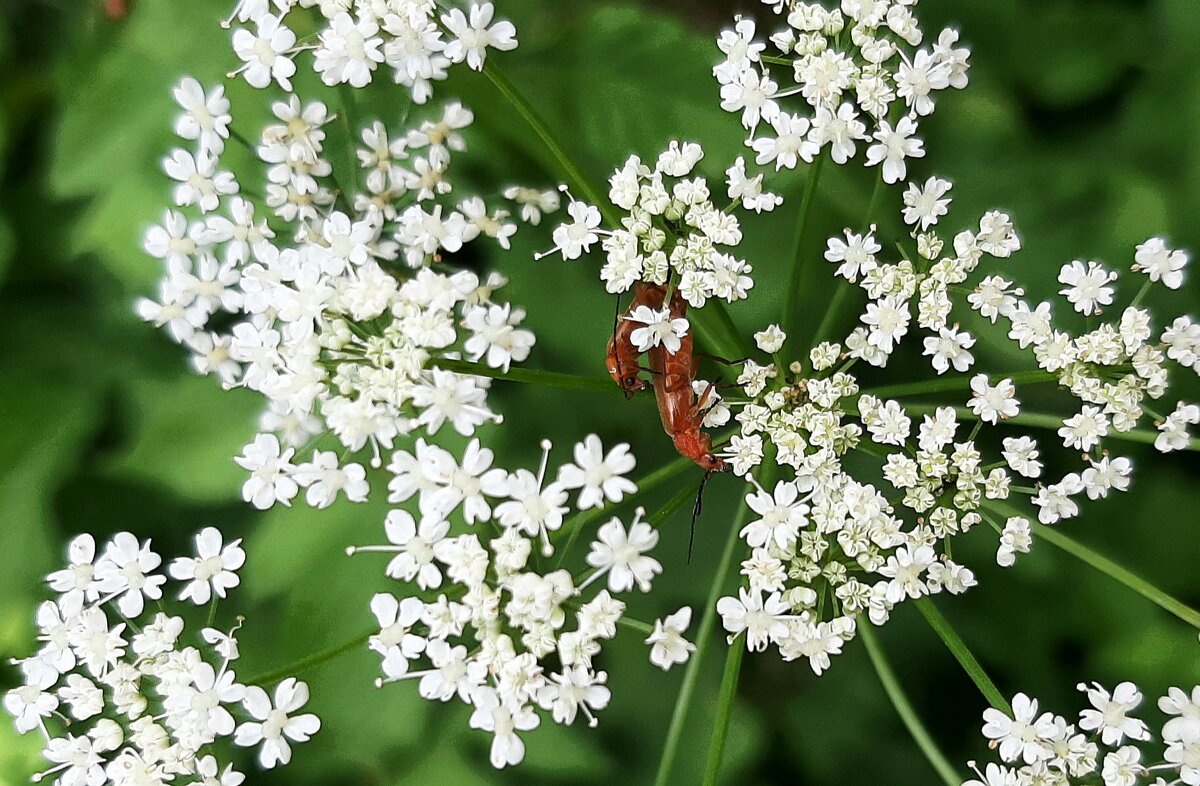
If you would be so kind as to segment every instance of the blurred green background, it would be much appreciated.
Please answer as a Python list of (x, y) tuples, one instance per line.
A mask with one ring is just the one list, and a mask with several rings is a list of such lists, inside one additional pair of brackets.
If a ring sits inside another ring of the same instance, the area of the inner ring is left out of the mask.
[[(249, 618), (242, 634), (245, 674), (298, 660), (369, 628), (368, 597), (383, 586), (381, 562), (344, 557), (343, 546), (380, 538), (384, 504), (254, 512), (240, 501), (241, 472), (230, 459), (255, 432), (257, 400), (188, 373), (182, 353), (131, 314), (134, 297), (151, 292), (160, 266), (140, 251), (141, 232), (169, 203), (159, 160), (172, 145), (170, 88), (183, 72), (214, 83), (233, 62), (219, 21), (228, 3), (209, 0), (134, 0), (128, 19), (114, 24), (86, 0), (3, 0), (0, 39), (0, 501), (0, 691), (17, 679), (7, 661), (31, 651), (33, 611), (70, 535), (128, 530), (153, 539), (165, 556), (184, 552), (194, 531), (210, 523), (249, 544), (243, 586), (223, 610)], [(914, 166), (914, 176), (943, 175), (956, 182), (950, 228), (969, 225), (992, 206), (1012, 210), (1026, 245), (1009, 270), (1039, 297), (1053, 291), (1058, 266), (1076, 257), (1127, 268), (1137, 242), (1164, 233), (1178, 246), (1199, 250), (1200, 146), (1200, 4), (1188, 0), (927, 0), (919, 6), (926, 31), (957, 23), (973, 53), (970, 89), (945, 95), (923, 128), (930, 157)], [(713, 178), (742, 147), (738, 122), (718, 109), (714, 38), (739, 3), (503, 0), (499, 11), (517, 24), (522, 46), (497, 61), (546, 116), (587, 172), (600, 179), (633, 151), (652, 158), (672, 137), (699, 140), (709, 153), (702, 167)], [(654, 772), (683, 670), (661, 674), (626, 632), (604, 657), (614, 697), (597, 730), (544, 726), (526, 737), (529, 757), (519, 770), (497, 773), (487, 765), (488, 735), (466, 729), (467, 707), (423, 703), (410, 685), (375, 691), (376, 656), (358, 651), (306, 674), (325, 729), (282, 772), (250, 774), (250, 784), (646, 783)], [(1005, 692), (1028, 691), (1067, 715), (1078, 709), (1077, 681), (1134, 679), (1151, 694), (1200, 677), (1196, 632), (1110, 580), (1043, 544), (1007, 572), (994, 567), (995, 535), (981, 528), (955, 545), (955, 556), (977, 570), (979, 588), (940, 605)], [(747, 659), (730, 739), (728, 782), (744, 784), (926, 784), (936, 780), (889, 704), (857, 642), (820, 678), (771, 654)], [(1200, 604), (1194, 464), (1179, 454), (1163, 459), (1131, 451), (1143, 464), (1130, 495), (1087, 507), (1067, 531), (1193, 605)], [(549, 246), (545, 228), (520, 232), (512, 254), (465, 260), (509, 275), (508, 298), (526, 308), (539, 340), (529, 366), (598, 375), (613, 308), (589, 263), (531, 262), (531, 251)], [(671, 456), (650, 402), (496, 385), (495, 400), (508, 422), (487, 437), (506, 467), (530, 465), (542, 436), (557, 440), (559, 461), (586, 432), (632, 442), (643, 472)], [(978, 730), (983, 701), (915, 610), (904, 608), (882, 632), (882, 641), (919, 711), (954, 764), (987, 756)], [(459, 96), (477, 112), (470, 154), (457, 158), (457, 188), (491, 194), (515, 180), (548, 187), (561, 177), (521, 120), (476, 73), (458, 74), (438, 95)], [(703, 598), (736, 502), (732, 478), (711, 482), (692, 565), (686, 565), (687, 516), (668, 523), (657, 555), (667, 569), (651, 597), (633, 599), (633, 615), (647, 620)], [(748, 333), (778, 319), (783, 294), (770, 277), (786, 272), (799, 178), (776, 180), (789, 200), (777, 215), (748, 221), (744, 252), (759, 270), (757, 290), (733, 314)], [(805, 254), (819, 255), (826, 235), (861, 222), (873, 176), (857, 167), (826, 174)], [(675, 775), (690, 784), (703, 766), (721, 658), (707, 662)], [(0, 724), (0, 786), (25, 783), (40, 763), (36, 734), (19, 739), (6, 721)], [(261, 94), (232, 86), (235, 126), (252, 135), (267, 110)], [(395, 124), (403, 103), (392, 90), (374, 90), (373, 114)], [(989, 370), (1017, 369), (1021, 362), (983, 343)], [(1193, 286), (1164, 300), (1172, 316), (1197, 305)], [(818, 320), (832, 280), (823, 268), (808, 320)], [(337, 100), (307, 77), (297, 83), (303, 96)], [(898, 363), (891, 380), (915, 378)]]

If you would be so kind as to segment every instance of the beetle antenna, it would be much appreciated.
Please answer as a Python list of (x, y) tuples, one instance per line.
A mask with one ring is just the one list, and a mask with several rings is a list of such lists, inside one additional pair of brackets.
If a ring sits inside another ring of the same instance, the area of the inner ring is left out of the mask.
[(712, 473), (711, 470), (705, 472), (702, 478), (698, 489), (691, 521), (687, 561), (690, 566), (692, 556), (695, 534), (696, 522), (702, 511), (702, 502), (705, 486)]

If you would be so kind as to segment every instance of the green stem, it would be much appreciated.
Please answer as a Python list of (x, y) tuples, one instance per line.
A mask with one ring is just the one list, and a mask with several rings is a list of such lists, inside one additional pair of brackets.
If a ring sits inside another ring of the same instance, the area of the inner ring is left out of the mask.
[(1200, 629), (1200, 612), (1190, 607), (1118, 564), (1058, 531), (1033, 521), (1032, 528), (1035, 535), (1054, 545), (1129, 588), (1195, 628)]
[[(1023, 411), (1016, 416), (1001, 421), (999, 425), (1008, 425), (1027, 426), (1040, 429), (1056, 430), (1062, 426), (1063, 416), (1049, 414)], [(1125, 432), (1112, 430), (1102, 439), (1143, 444), (1154, 444), (1159, 433), (1140, 428)], [(905, 404), (904, 408), (910, 416), (919, 416), (932, 413), (940, 407), (936, 405), (911, 405)], [(953, 407), (957, 418), (968, 421), (977, 419), (973, 412), (965, 407)], [(1186, 449), (1192, 451), (1200, 451), (1200, 438), (1190, 438)]]
[(1136, 294), (1129, 307), (1138, 307), (1142, 301), (1149, 292), (1152, 286), (1153, 281), (1147, 279)]
[(780, 65), (794, 66), (794, 61), (784, 58), (776, 56), (761, 54), (758, 59), (764, 63)]
[(907, 729), (933, 768), (947, 786), (961, 786), (963, 781), (938, 747), (915, 711), (886, 659), (871, 627), (865, 624), (859, 627), (859, 636), (863, 641), (869, 657), (888, 696)]
[(565, 389), (599, 392), (621, 393), (620, 388), (609, 380), (593, 377), (587, 377), (550, 371), (517, 367), (512, 367), (507, 371), (468, 361), (444, 358), (436, 358), (431, 361), (433, 367), (462, 374), (472, 375), (513, 382)]
[[(810, 345), (815, 346), (827, 339), (829, 333), (842, 314), (846, 302), (850, 294), (858, 288), (841, 278), (834, 277), (835, 286), (833, 295), (813, 336)], [(878, 210), (879, 205), (886, 190), (886, 184), (881, 177), (875, 177), (875, 184), (872, 191), (860, 230), (863, 234), (870, 229), (872, 220)]]
[(788, 336), (795, 337), (799, 323), (800, 313), (799, 305), (801, 288), (803, 283), (803, 272), (806, 268), (802, 260), (803, 247), (807, 226), (826, 156), (822, 153), (809, 168), (807, 182), (798, 213), (793, 249), (791, 273), (785, 298), (784, 331)]
[(928, 597), (923, 597), (915, 600), (916, 606), (974, 683), (991, 706), (1012, 718), (1013, 712), (1008, 701), (999, 690), (961, 638)]
[[(671, 717), (662, 757), (655, 781), (655, 786), (668, 786), (671, 782), (671, 771), (682, 738), (686, 717), (698, 683), (703, 660), (711, 645), (717, 624), (716, 606), (724, 591), (724, 586), (734, 565), (740, 539), (738, 534), (746, 522), (750, 513), (749, 507), (742, 503), (729, 532), (711, 587), (696, 639), (697, 649), (688, 662), (683, 681)], [(775, 470), (774, 461), (764, 461), (764, 475)], [(739, 642), (735, 646), (744, 646), (744, 642)]]
[(257, 675), (250, 679), (245, 680), (246, 684), (261, 685), (268, 685), (286, 677), (294, 676), (303, 673), (365, 645), (370, 637), (378, 632), (378, 628), (373, 628), (365, 633), (357, 635), (352, 639), (293, 663), (264, 674)]
[[(690, 459), (681, 457), (661, 467), (645, 477), (638, 485), (638, 492), (624, 500), (623, 504), (635, 502), (658, 487), (695, 465)], [(565, 537), (569, 537), (568, 546), (575, 537), (575, 533), (611, 514), (611, 508), (595, 508), (580, 512), (563, 523), (562, 527), (551, 535), (552, 541), (558, 541)]]
[(715, 786), (719, 775), (728, 734), (729, 725), (738, 685), (740, 670), (746, 648), (743, 641), (739, 639), (729, 647), (721, 684), (717, 709), (705, 770), (703, 786)]
[[(485, 62), (483, 73), (526, 121), (564, 171), (570, 183), (579, 193), (585, 201), (598, 207), (607, 225), (615, 228), (620, 226), (620, 216), (615, 208), (592, 183), (566, 152), (546, 123), (529, 102), (495, 64), (492, 58)], [(693, 310), (689, 316), (698, 336), (713, 351), (731, 358), (747, 355), (745, 340), (735, 328), (722, 302), (713, 300), (702, 309)], [(720, 324), (720, 330), (713, 326), (711, 313)]]
[(1004, 516), (1019, 516), (1031, 521), (1031, 528), (1035, 535), (1118, 582), (1195, 628), (1200, 629), (1200, 612), (1180, 601), (1136, 574), (1058, 530), (1037, 522), (1010, 505), (993, 501), (986, 506)]
[(341, 121), (346, 131), (350, 149), (348, 153), (351, 164), (346, 175), (350, 192), (347, 196), (348, 201), (360, 191), (359, 178), (359, 169), (356, 165), (356, 156), (355, 147), (357, 136), (357, 132), (360, 128), (358, 110), (353, 88), (347, 82), (338, 85), (338, 93), (342, 105), (341, 112)]
[(492, 57), (484, 63), (483, 73), (524, 118), (565, 172), (573, 187), (577, 189), (585, 200), (598, 208), (608, 224), (614, 227), (620, 227), (620, 218), (611, 203), (600, 194), (567, 154), (533, 107), (500, 70), (496, 66)]
[[(918, 382), (896, 384), (865, 390), (863, 394), (870, 394), (882, 399), (897, 399), (903, 397), (935, 393), (969, 391), (971, 387), (971, 379), (965, 375), (956, 375), (949, 377), (940, 377), (936, 379)], [(999, 375), (992, 375), (1011, 379), (1014, 384), (1029, 384), (1058, 381), (1058, 374), (1038, 370)]]

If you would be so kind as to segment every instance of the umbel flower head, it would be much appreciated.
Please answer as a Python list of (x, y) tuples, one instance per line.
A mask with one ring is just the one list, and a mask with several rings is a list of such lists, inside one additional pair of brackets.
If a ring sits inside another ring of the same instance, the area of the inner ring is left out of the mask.
[(712, 70), (720, 86), (721, 109), (739, 114), (758, 165), (774, 165), (775, 170), (794, 169), (802, 162), (810, 163), (825, 151), (836, 164), (845, 164), (865, 149), (866, 165), (880, 167), (883, 180), (891, 185), (906, 178), (908, 160), (926, 155), (918, 133), (920, 120), (934, 113), (936, 92), (967, 87), (969, 50), (957, 47), (958, 31), (946, 28), (932, 45), (922, 47), (925, 37), (916, 17), (917, 2), (844, 2), (833, 9), (819, 3), (763, 1), (787, 22), (765, 42), (758, 39), (755, 20), (738, 16), (716, 42), (725, 59)]
[[(235, 670), (240, 655), (235, 635), (242, 622), (229, 631), (186, 624), (199, 605), (214, 604), (236, 585), (245, 556), (238, 540), (225, 544), (218, 530), (207, 527), (196, 536), (196, 554), (174, 559), (163, 576), (161, 555), (129, 533), (118, 533), (100, 549), (91, 535), (80, 535), (69, 544), (67, 565), (46, 578), (56, 595), (37, 609), (39, 651), (17, 662), (25, 683), (5, 694), (3, 703), (20, 733), (37, 732), (43, 737), (49, 768), (33, 778), (37, 782), (49, 779), (62, 786), (125, 786), (176, 783), (239, 785), (246, 779), (232, 764), (230, 745), (257, 748), (260, 765), (268, 769), (291, 761), (291, 746), (306, 741), (321, 728), (317, 715), (302, 711), (308, 700), (308, 686), (292, 677), (280, 682), (270, 698), (262, 686), (242, 684)], [(156, 610), (148, 609), (144, 600), (154, 601)]]
[[(377, 466), (399, 438), (451, 429), (465, 436), (501, 418), (488, 406), (489, 379), (438, 367), (440, 362), (477, 362), (504, 371), (527, 358), (536, 339), (521, 326), (526, 313), (496, 297), (506, 279), (457, 268), (449, 258), (471, 243), (490, 239), (505, 249), (517, 227), (507, 211), (452, 188), (452, 160), (465, 153), (474, 113), (455, 100), (435, 105), (406, 128), (374, 121), (351, 131), (359, 137), (356, 165), (334, 167), (326, 149), (328, 124), (336, 117), (325, 102), (290, 94), (296, 59), (309, 57), (326, 85), (364, 86), (379, 67), (389, 67), (421, 104), (429, 98), (431, 81), (445, 78), (447, 66), (462, 60), (479, 70), (488, 48), (511, 49), (516, 45), (512, 24), (494, 19), (490, 2), (440, 11), (433, 2), (316, 4), (327, 25), (315, 46), (299, 46), (285, 22), (301, 3), (284, 0), (241, 0), (232, 15), (234, 53), (245, 62), (235, 72), (260, 89), (276, 84), (288, 93), (271, 102), (272, 121), (254, 142), (232, 132), (231, 104), (220, 85), (207, 91), (196, 79), (184, 78), (174, 93), (182, 111), (174, 127), (192, 149), (174, 149), (163, 164), (173, 182), (175, 208), (145, 234), (145, 250), (164, 264), (157, 298), (138, 301), (137, 312), (190, 350), (195, 371), (262, 394), (265, 408), (260, 431), (235, 460), (248, 473), (242, 496), (260, 510), (300, 497), (315, 508), (329, 507), (339, 496), (361, 503), (370, 492), (365, 463)], [(529, 222), (558, 207), (557, 194), (516, 186), (508, 190)], [(234, 173), (220, 168), (230, 138), (250, 148), (260, 165), (257, 171)]]
[[(808, 365), (745, 362), (739, 380), (747, 400), (732, 404), (739, 428), (724, 453), (735, 471), (753, 484), (746, 503), (756, 515), (740, 532), (752, 554), (742, 564), (745, 587), (718, 605), (727, 631), (756, 651), (774, 645), (786, 660), (804, 657), (819, 674), (855, 633), (861, 616), (882, 625), (898, 602), (944, 591), (960, 593), (977, 583), (971, 570), (949, 558), (948, 540), (986, 522), (1000, 534), (997, 562), (1007, 567), (1032, 546), (1030, 514), (1011, 503), (1023, 496), (1042, 526), (1078, 516), (1082, 496), (1094, 501), (1131, 486), (1132, 461), (1108, 452), (1111, 439), (1134, 430), (1169, 392), (1169, 362), (1194, 370), (1188, 319), (1180, 316), (1155, 341), (1152, 314), (1134, 301), (1080, 336), (1054, 324), (1051, 302), (1030, 305), (1011, 281), (981, 267), (1013, 256), (1022, 247), (1010, 217), (994, 210), (947, 242), (936, 231), (948, 213), (950, 182), (932, 178), (905, 191), (903, 219), (913, 229), (892, 262), (872, 230), (830, 238), (825, 256), (840, 276), (864, 290), (868, 304), (844, 344), (821, 344), (808, 352)], [(1028, 355), (1035, 370), (1021, 375), (1033, 383), (1056, 386), (1075, 413), (1059, 416), (1061, 445), (1083, 461), (1052, 482), (1020, 487), (1020, 477), (1038, 480), (1046, 474), (1041, 446), (1033, 436), (1012, 431), (1023, 423), (1020, 388), (1011, 377), (976, 371), (975, 337), (961, 327), (976, 311), (984, 331), (1003, 318), (1009, 326), (996, 328)], [(882, 369), (915, 334), (936, 375), (962, 378), (960, 404), (907, 404), (864, 390), (852, 367), (860, 363)], [(1063, 265), (1061, 296), (1077, 311), (1095, 317), (1117, 302), (1119, 275), (1094, 262)], [(1171, 415), (1157, 418), (1157, 449), (1168, 451), (1188, 445), (1187, 426), (1200, 420), (1194, 405), (1178, 400)], [(758, 335), (760, 347), (786, 357), (786, 337), (775, 325)], [(786, 474), (771, 487), (761, 488), (753, 473), (770, 464)], [(1160, 255), (1188, 259), (1155, 240), (1142, 245)], [(1135, 272), (1150, 267), (1144, 249)]]
[(1091, 706), (1081, 711), (1076, 721), (1040, 710), (1038, 701), (1021, 692), (1012, 698), (1010, 713), (991, 708), (984, 712), (982, 732), (1003, 763), (988, 763), (982, 772), (971, 762), (978, 778), (966, 781), (962, 786), (1033, 786), (1040, 783), (1101, 783), (1105, 786), (1159, 786), (1163, 784), (1200, 785), (1200, 685), (1188, 691), (1175, 687), (1157, 701), (1158, 709), (1166, 719), (1159, 734), (1153, 734), (1147, 723), (1132, 714), (1140, 711), (1144, 696), (1133, 682), (1121, 682), (1111, 691), (1098, 683), (1078, 685)]
[[(490, 761), (497, 768), (519, 763), (525, 755), (520, 733), (534, 730), (546, 715), (556, 723), (572, 724), (581, 716), (592, 726), (611, 699), (601, 649), (624, 625), (650, 634), (651, 661), (663, 668), (686, 661), (694, 647), (682, 638), (691, 612), (685, 609), (651, 626), (626, 618), (622, 592), (649, 592), (663, 565), (650, 555), (659, 535), (639, 507), (629, 525), (614, 515), (599, 527), (580, 574), (565, 569), (567, 551), (583, 522), (638, 490), (626, 476), (637, 464), (624, 443), (605, 452), (599, 438), (591, 434), (574, 448), (574, 461), (549, 472), (550, 443), (546, 442), (538, 471), (510, 471), (493, 466), (493, 453), (473, 439), (459, 459), (443, 448), (418, 440), (413, 452), (396, 450), (388, 467), (392, 475), (389, 502), (414, 504), (419, 519), (406, 509), (391, 510), (383, 524), (388, 544), (353, 547), (348, 552), (392, 554), (384, 572), (397, 582), (395, 593), (377, 593), (370, 605), (380, 631), (369, 640), (369, 648), (382, 658), (379, 685), (415, 679), (419, 695), (433, 701), (461, 701), (474, 707), (468, 725), (493, 734)], [(569, 535), (566, 546), (555, 560), (556, 545)]]

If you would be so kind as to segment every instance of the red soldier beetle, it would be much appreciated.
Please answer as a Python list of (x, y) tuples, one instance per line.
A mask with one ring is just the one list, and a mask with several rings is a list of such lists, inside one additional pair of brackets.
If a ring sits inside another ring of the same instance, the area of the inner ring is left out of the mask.
[[(649, 350), (650, 365), (657, 402), (664, 429), (672, 439), (678, 452), (693, 461), (708, 473), (726, 471), (728, 467), (724, 460), (713, 453), (710, 435), (700, 429), (705, 416), (703, 409), (716, 384), (711, 382), (697, 401), (692, 384), (696, 377), (698, 359), (693, 351), (693, 339), (690, 331), (681, 338), (681, 348), (673, 355), (660, 345)], [(671, 318), (685, 317), (687, 304), (676, 288), (671, 297)]]
[[(637, 324), (618, 317), (615, 320), (613, 336), (608, 345), (606, 363), (607, 370), (614, 381), (624, 392), (627, 399), (632, 397), (635, 392), (646, 388), (649, 384), (639, 375), (642, 369), (639, 362), (641, 353), (632, 342), (631, 335)], [(630, 311), (644, 305), (656, 310), (662, 309), (666, 296), (665, 288), (661, 285), (638, 281), (635, 286), (634, 299), (630, 306)]]

